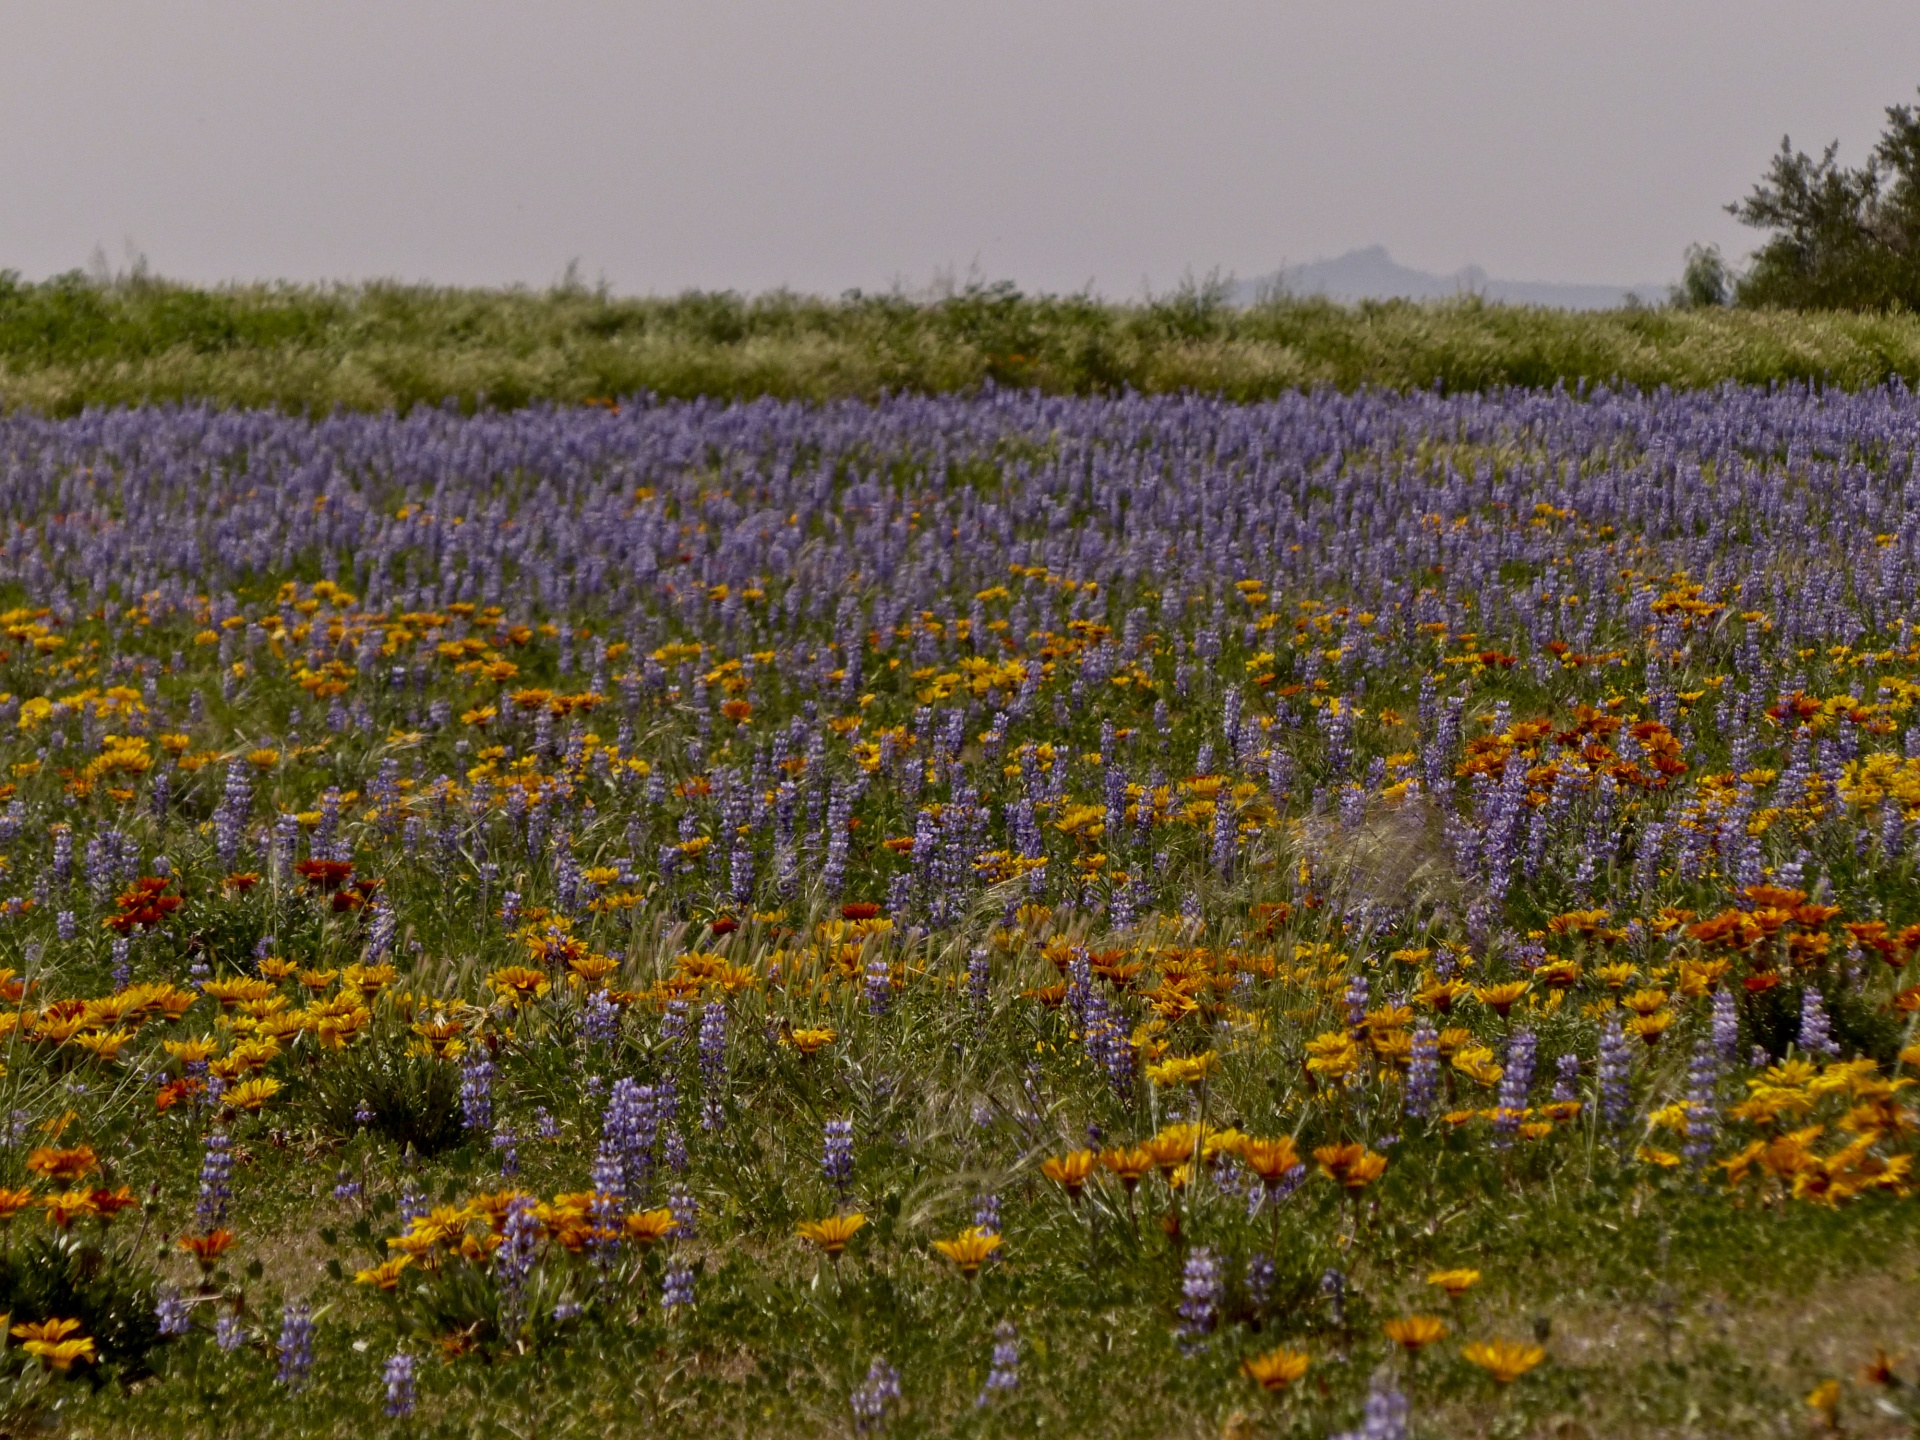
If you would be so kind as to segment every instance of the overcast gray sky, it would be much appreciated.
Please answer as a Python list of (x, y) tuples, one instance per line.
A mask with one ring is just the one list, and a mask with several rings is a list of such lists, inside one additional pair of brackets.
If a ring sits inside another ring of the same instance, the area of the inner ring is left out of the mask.
[(1837, 138), (1856, 161), (1879, 132), (1884, 105), (1912, 99), (1920, 79), (1920, 5), (1913, 0), (1588, 0), (1342, 0), (1338, 3), (1095, 3), (1091, 0), (749, 0), (678, 4), (527, 0), (227, 0), (9, 0), (0, 50), (0, 265), (34, 277), (85, 265), (97, 246), (119, 267), (133, 247), (160, 273), (194, 280), (393, 277), (453, 283), (553, 282), (571, 259), (618, 290), (923, 287), (942, 271), (1128, 297), (1216, 267), (1244, 277), (1377, 241), (1404, 263), (1441, 271), (1475, 261), (1500, 278), (1635, 283), (1673, 276), (1688, 241), (1751, 242), (1719, 207), (1745, 193), (1786, 131), (1805, 149)]

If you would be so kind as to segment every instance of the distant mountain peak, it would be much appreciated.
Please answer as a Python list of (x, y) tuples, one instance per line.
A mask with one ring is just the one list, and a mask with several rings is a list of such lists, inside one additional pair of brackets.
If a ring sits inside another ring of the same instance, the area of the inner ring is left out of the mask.
[(1644, 303), (1657, 303), (1668, 291), (1665, 283), (1630, 286), (1494, 279), (1480, 266), (1471, 264), (1446, 275), (1412, 269), (1395, 262), (1383, 244), (1372, 244), (1336, 257), (1288, 267), (1235, 286), (1235, 298), (1246, 304), (1275, 288), (1297, 296), (1323, 296), (1341, 302), (1390, 299), (1441, 300), (1472, 293), (1494, 302), (1576, 310), (1612, 309), (1628, 304), (1632, 296)]

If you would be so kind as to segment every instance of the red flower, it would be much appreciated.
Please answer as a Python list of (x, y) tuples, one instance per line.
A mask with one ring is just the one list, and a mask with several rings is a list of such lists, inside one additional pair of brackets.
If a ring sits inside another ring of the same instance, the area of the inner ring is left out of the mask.
[(103, 921), (106, 927), (124, 935), (136, 928), (154, 929), (183, 904), (182, 897), (165, 894), (171, 880), (148, 875), (139, 879), (128, 889), (115, 898), (119, 913)]
[(352, 862), (325, 860), (307, 860), (296, 863), (294, 870), (306, 879), (308, 884), (324, 893), (332, 893), (339, 890), (347, 883), (353, 869)]

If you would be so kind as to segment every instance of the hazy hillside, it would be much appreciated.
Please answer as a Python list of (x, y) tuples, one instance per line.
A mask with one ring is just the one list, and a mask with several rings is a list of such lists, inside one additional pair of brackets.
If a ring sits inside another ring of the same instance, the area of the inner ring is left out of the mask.
[(1295, 296), (1321, 296), (1347, 304), (1365, 300), (1401, 299), (1420, 301), (1449, 299), (1467, 293), (1493, 302), (1574, 310), (1608, 310), (1628, 304), (1630, 295), (1649, 305), (1665, 298), (1669, 285), (1655, 282), (1631, 286), (1494, 279), (1476, 264), (1445, 275), (1413, 269), (1395, 262), (1383, 246), (1377, 245), (1351, 251), (1339, 257), (1286, 267), (1235, 286), (1235, 299), (1248, 304), (1276, 289)]

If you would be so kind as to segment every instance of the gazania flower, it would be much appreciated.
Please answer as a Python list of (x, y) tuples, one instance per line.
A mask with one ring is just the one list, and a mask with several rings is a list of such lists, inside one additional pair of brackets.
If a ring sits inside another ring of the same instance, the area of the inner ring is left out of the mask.
[(1531, 990), (1531, 981), (1511, 981), (1494, 985), (1473, 987), (1474, 997), (1504, 1019), (1514, 1005)]
[(1263, 1355), (1246, 1359), (1242, 1364), (1242, 1372), (1269, 1392), (1278, 1392), (1302, 1378), (1310, 1366), (1310, 1360), (1305, 1353), (1279, 1348)]
[(1003, 1236), (975, 1226), (964, 1231), (953, 1239), (934, 1242), (936, 1249), (954, 1263), (967, 1278), (973, 1278), (985, 1262), (1003, 1243)]
[(1427, 1278), (1427, 1284), (1442, 1288), (1451, 1299), (1458, 1299), (1482, 1279), (1481, 1271), (1469, 1268), (1455, 1268), (1431, 1272)]
[(219, 1258), (235, 1239), (233, 1232), (223, 1228), (213, 1230), (203, 1235), (189, 1235), (181, 1237), (177, 1243), (180, 1249), (193, 1256), (202, 1269), (210, 1272), (215, 1266)]
[(31, 1205), (35, 1200), (34, 1192), (29, 1188), (9, 1189), (0, 1187), (0, 1219), (8, 1218)]
[(500, 998), (510, 1006), (516, 1007), (548, 993), (551, 983), (545, 972), (523, 966), (508, 966), (495, 971), (488, 977), (488, 984)]
[(624, 1228), (627, 1237), (644, 1247), (650, 1246), (676, 1230), (679, 1223), (669, 1208), (659, 1208), (647, 1211), (630, 1213), (625, 1217)]
[(413, 1256), (404, 1253), (391, 1257), (377, 1266), (357, 1270), (354, 1277), (356, 1284), (371, 1286), (383, 1292), (390, 1292), (394, 1290), (403, 1271), (413, 1263)]
[(1358, 1142), (1345, 1145), (1319, 1147), (1313, 1152), (1323, 1174), (1351, 1190), (1361, 1189), (1379, 1179), (1387, 1167), (1387, 1157), (1371, 1151)]
[(609, 978), (618, 970), (619, 962), (612, 956), (591, 953), (583, 956), (569, 957), (567, 964), (573, 983), (585, 985), (589, 989), (605, 988)]
[(79, 1319), (50, 1318), (41, 1322), (25, 1322), (12, 1325), (10, 1331), (12, 1337), (25, 1341), (57, 1341), (76, 1334), (82, 1326)]
[(75, 1362), (92, 1362), (96, 1357), (95, 1342), (86, 1336), (58, 1342), (27, 1342), (21, 1347), (25, 1352), (40, 1359), (47, 1368), (65, 1373)]
[(165, 878), (149, 876), (140, 878), (128, 889), (115, 898), (119, 913), (104, 920), (102, 925), (124, 935), (136, 928), (152, 929), (158, 926), (183, 903), (181, 897), (164, 894), (171, 882)]
[(790, 1044), (802, 1057), (809, 1057), (824, 1047), (833, 1044), (837, 1037), (837, 1032), (830, 1028), (795, 1029), (787, 1037)]
[(122, 1186), (112, 1192), (100, 1187), (92, 1191), (89, 1197), (93, 1212), (109, 1220), (122, 1211), (133, 1207), (139, 1203), (128, 1187)]
[(268, 1077), (257, 1077), (243, 1082), (227, 1091), (224, 1097), (225, 1102), (238, 1109), (257, 1111), (270, 1099), (282, 1089), (281, 1081)]
[(1296, 1144), (1291, 1137), (1249, 1139), (1240, 1148), (1240, 1157), (1268, 1188), (1280, 1186), (1300, 1165)]
[(51, 1181), (66, 1183), (84, 1177), (98, 1168), (97, 1154), (90, 1146), (81, 1145), (64, 1149), (45, 1147), (36, 1148), (29, 1154), (26, 1164), (29, 1171)]
[(93, 1200), (94, 1192), (86, 1190), (72, 1190), (46, 1196), (41, 1201), (46, 1210), (49, 1223), (60, 1229), (67, 1229), (75, 1220), (98, 1214), (98, 1209)]
[(815, 1244), (828, 1256), (836, 1258), (845, 1250), (850, 1240), (867, 1222), (867, 1215), (855, 1212), (848, 1214), (830, 1216), (818, 1221), (801, 1222), (797, 1228), (800, 1237)]
[(1050, 1157), (1042, 1162), (1042, 1171), (1047, 1177), (1063, 1187), (1071, 1198), (1078, 1200), (1097, 1159), (1090, 1148), (1071, 1152), (1063, 1157)]
[(1893, 1362), (1882, 1347), (1876, 1347), (1874, 1358), (1862, 1367), (1861, 1378), (1867, 1383), (1893, 1388), (1903, 1383), (1893, 1368)]
[(1218, 1054), (1212, 1050), (1200, 1055), (1184, 1057), (1172, 1057), (1162, 1062), (1147, 1066), (1147, 1075), (1156, 1086), (1169, 1087), (1181, 1084), (1200, 1084), (1218, 1065)]
[(1444, 1337), (1447, 1332), (1447, 1325), (1436, 1316), (1418, 1314), (1387, 1320), (1381, 1328), (1389, 1339), (1410, 1353), (1414, 1353)]
[(1178, 1125), (1172, 1126), (1147, 1140), (1141, 1148), (1149, 1155), (1154, 1166), (1169, 1175), (1181, 1165), (1191, 1160), (1200, 1141), (1198, 1126)]
[(1541, 1346), (1504, 1339), (1497, 1339), (1489, 1342), (1474, 1342), (1462, 1347), (1462, 1356), (1471, 1363), (1487, 1371), (1497, 1383), (1506, 1385), (1535, 1368), (1546, 1356)]
[(333, 893), (345, 885), (353, 869), (352, 862), (325, 860), (307, 860), (298, 862), (294, 866), (295, 872), (301, 875), (309, 885), (323, 893)]
[(1625, 1024), (1624, 1029), (1626, 1033), (1637, 1035), (1648, 1045), (1654, 1045), (1672, 1024), (1674, 1017), (1672, 1011), (1662, 1010), (1651, 1014), (1636, 1016)]
[(1118, 1178), (1129, 1195), (1136, 1187), (1141, 1179), (1154, 1168), (1153, 1154), (1143, 1147), (1128, 1148), (1111, 1148), (1102, 1152), (1100, 1158), (1101, 1164)]
[(12, 1326), (11, 1334), (23, 1341), (22, 1349), (42, 1361), (48, 1369), (64, 1372), (78, 1361), (91, 1361), (95, 1359), (95, 1347), (93, 1339), (76, 1334), (81, 1324), (80, 1320), (55, 1318), (36, 1324), (31, 1323)]
[(106, 1032), (83, 1033), (75, 1035), (70, 1043), (103, 1061), (111, 1062), (118, 1058), (120, 1052), (133, 1037), (133, 1032), (124, 1028)]

